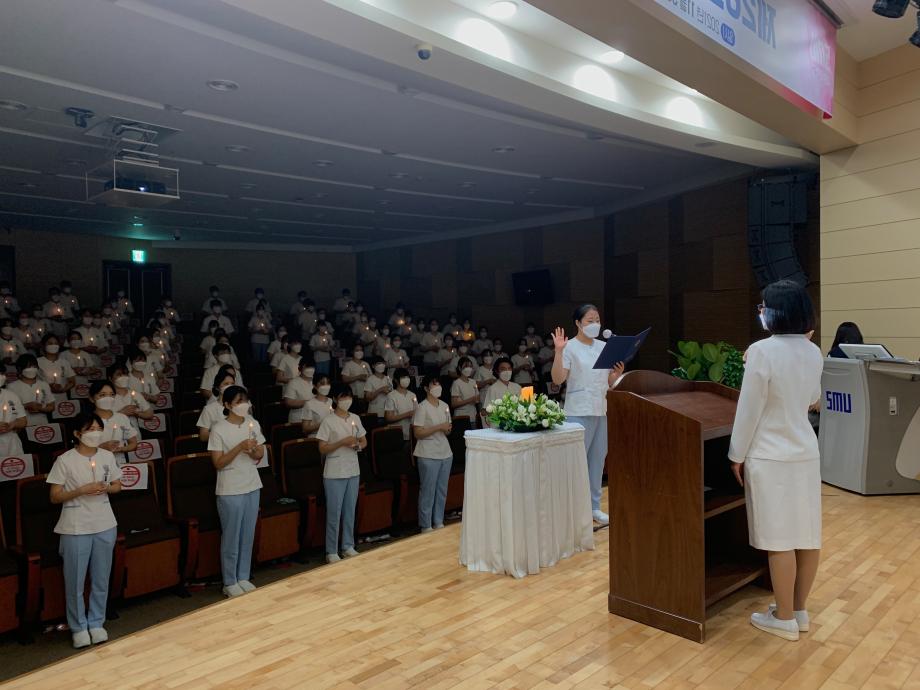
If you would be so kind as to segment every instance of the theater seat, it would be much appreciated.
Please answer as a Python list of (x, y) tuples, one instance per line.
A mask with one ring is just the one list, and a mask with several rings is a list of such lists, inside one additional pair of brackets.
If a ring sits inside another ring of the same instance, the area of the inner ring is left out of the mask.
[[(288, 441), (304, 437), (301, 422), (278, 424), (271, 428), (270, 439), (273, 457), (279, 459), (279, 465), (283, 444)], [(279, 467), (276, 467), (276, 473)]]
[(156, 477), (157, 468), (153, 460), (142, 463), (148, 467), (148, 485), (146, 489), (125, 489), (109, 498), (118, 523), (118, 530), (125, 540), (124, 579), (122, 597), (127, 599), (176, 586), (181, 582), (180, 560), (181, 552), (181, 537), (178, 525), (165, 521), (160, 510)]
[(14, 553), (7, 548), (7, 541), (5, 535), (2, 516), (0, 516), (0, 634), (12, 630), (19, 626), (19, 563)]
[[(196, 393), (196, 400), (193, 404), (192, 408), (186, 407), (180, 407), (180, 411), (178, 414), (178, 429), (177, 433), (179, 436), (196, 434), (198, 433), (197, 422), (201, 413), (201, 397)], [(197, 409), (193, 407), (197, 405)]]
[(285, 442), (282, 446), (281, 459), (281, 477), (283, 494), (298, 501), (301, 509), (302, 538), (301, 543), (303, 549), (324, 545), (325, 537), (323, 524), (325, 517), (325, 498), (322, 478), (323, 462), (316, 439), (301, 438)]
[(355, 527), (356, 537), (384, 531), (393, 525), (393, 511), (396, 500), (398, 482), (379, 477), (374, 470), (372, 462), (367, 452), (362, 452), (358, 454), (361, 474), (359, 491), (356, 509)]
[(174, 439), (174, 455), (185, 455), (204, 452), (207, 452), (207, 442), (200, 440), (197, 433), (178, 436)]
[(178, 524), (183, 538), (183, 552), (186, 556), (184, 575), (186, 580), (212, 577), (220, 573), (220, 527), (215, 495), (216, 473), (208, 452), (171, 457), (166, 461), (167, 481), (167, 516)]
[(300, 506), (296, 500), (292, 502), (280, 501), (283, 497), (274, 473), (273, 455), (270, 447), (265, 447), (268, 454), (269, 467), (259, 468), (259, 474), (263, 485), (260, 494), (260, 506), (254, 546), (254, 558), (257, 564), (286, 557), (296, 553), (300, 550), (301, 520)]
[(453, 417), (451, 433), (448, 437), (453, 455), (453, 460), (449, 482), (445, 510), (447, 511), (462, 510), (464, 497), (465, 461), (465, 440), (464, 435), (471, 427), (471, 423), (468, 417)]
[(393, 487), (395, 493), (393, 505), (393, 520), (398, 523), (414, 523), (417, 519), (417, 509), (419, 482), (418, 473), (411, 460), (409, 444), (404, 441), (401, 427), (381, 427), (370, 432), (370, 457), (374, 475), (380, 480), (389, 482)]

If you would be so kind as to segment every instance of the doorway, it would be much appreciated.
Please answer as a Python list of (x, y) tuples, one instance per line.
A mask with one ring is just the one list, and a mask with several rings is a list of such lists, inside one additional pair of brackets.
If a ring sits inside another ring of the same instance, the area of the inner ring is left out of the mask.
[(163, 296), (171, 296), (171, 264), (141, 263), (103, 260), (103, 294), (106, 300), (117, 294), (118, 290), (123, 290), (134, 306), (136, 316), (144, 325), (160, 304)]

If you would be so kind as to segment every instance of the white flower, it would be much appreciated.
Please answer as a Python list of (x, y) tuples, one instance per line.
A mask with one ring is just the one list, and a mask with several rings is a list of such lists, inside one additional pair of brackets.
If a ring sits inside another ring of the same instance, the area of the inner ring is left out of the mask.
[(491, 414), (494, 410), (493, 404), (492, 406), (491, 404), (486, 407), (486, 412)]
[(535, 413), (537, 408), (536, 409), (536, 405), (532, 404), (531, 404), (528, 409), (529, 412), (531, 413)]
[(542, 420), (542, 425), (544, 428), (548, 428), (550, 425), (550, 421), (549, 419), (546, 419)]

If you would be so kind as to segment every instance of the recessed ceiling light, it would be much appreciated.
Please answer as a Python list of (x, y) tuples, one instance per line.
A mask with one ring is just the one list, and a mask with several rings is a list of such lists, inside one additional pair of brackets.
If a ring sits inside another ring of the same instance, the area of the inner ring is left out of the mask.
[(85, 167), (87, 164), (86, 160), (73, 158), (64, 159), (64, 163), (69, 166), (76, 167)]
[(28, 182), (22, 182), (17, 185), (25, 189), (34, 189), (38, 186), (36, 184)]
[(207, 81), (207, 85), (212, 89), (219, 92), (232, 92), (239, 89), (239, 84), (231, 80), (219, 79), (215, 79)]
[(392, 202), (389, 200), (379, 200), (377, 203), (382, 206), (386, 206), (391, 205)]
[(386, 156), (394, 156), (398, 155), (397, 152), (391, 150), (385, 149), (381, 149), (381, 153)]
[(505, 154), (514, 152), (516, 149), (512, 146), (500, 146), (492, 149), (493, 153), (500, 154)]
[(225, 147), (227, 151), (233, 153), (242, 153), (250, 151), (249, 147), (242, 145), (229, 145)]
[(623, 59), (625, 55), (622, 51), (616, 50), (612, 50), (604, 53), (598, 59), (605, 64), (611, 65), (619, 63)]
[(321, 159), (313, 161), (314, 166), (323, 168), (332, 166), (334, 165), (333, 161)]
[(241, 183), (239, 188), (246, 190), (251, 190), (255, 189), (258, 185), (251, 183)]
[(463, 182), (458, 185), (462, 188), (467, 189), (471, 189), (475, 187), (476, 187), (476, 183), (467, 181)]
[(388, 176), (394, 179), (405, 179), (409, 177), (409, 174), (404, 172), (395, 172), (397, 173), (392, 173)]
[(312, 198), (320, 199), (328, 197), (328, 193), (322, 192), (317, 192), (312, 195), (314, 197)]
[(500, 20), (504, 20), (509, 19), (515, 15), (518, 9), (517, 3), (510, 0), (501, 0), (494, 2), (487, 8), (486, 13), (489, 17)]
[(15, 111), (25, 111), (28, 107), (27, 105), (21, 102), (12, 100), (0, 100), (0, 109), (4, 110)]

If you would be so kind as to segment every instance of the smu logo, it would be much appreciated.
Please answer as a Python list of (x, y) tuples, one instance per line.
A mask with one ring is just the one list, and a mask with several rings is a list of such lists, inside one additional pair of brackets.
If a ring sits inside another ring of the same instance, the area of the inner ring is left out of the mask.
[(851, 394), (831, 391), (826, 391), (825, 395), (826, 409), (829, 411), (839, 412), (847, 414), (852, 414), (852, 398)]

